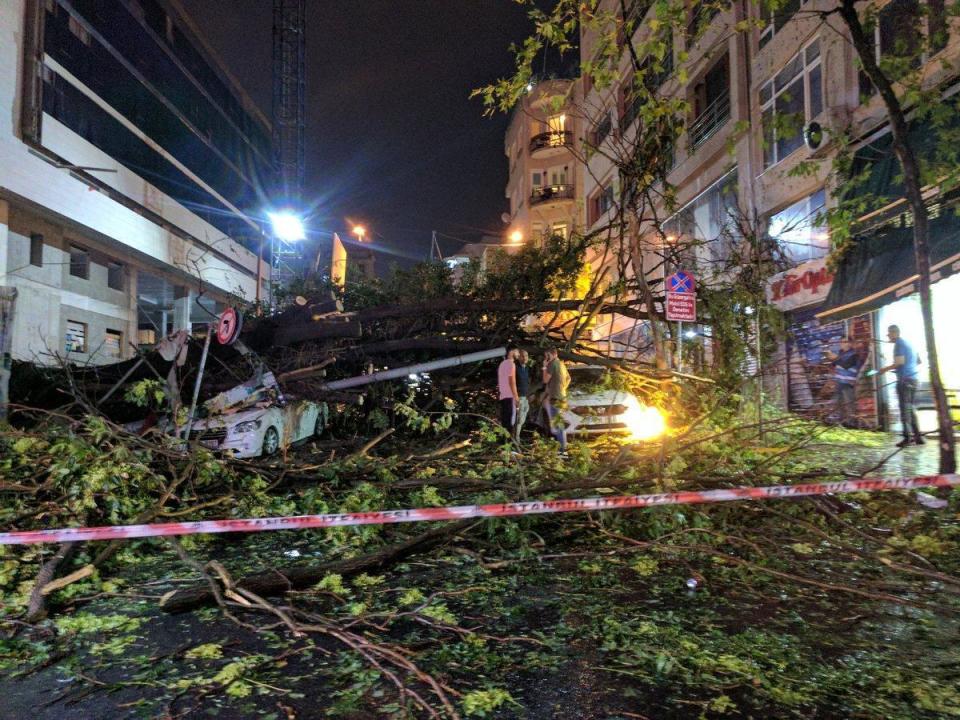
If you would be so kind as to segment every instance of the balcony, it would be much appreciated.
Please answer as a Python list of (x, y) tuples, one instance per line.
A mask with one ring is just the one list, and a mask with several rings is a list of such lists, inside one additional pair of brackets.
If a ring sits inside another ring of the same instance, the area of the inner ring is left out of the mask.
[(574, 184), (560, 184), (535, 187), (530, 197), (530, 205), (533, 206), (544, 203), (568, 200), (573, 200), (575, 196)]
[(546, 132), (535, 135), (530, 139), (530, 152), (532, 156), (545, 157), (556, 154), (571, 147), (573, 143), (573, 135), (571, 131), (555, 131), (551, 130)]
[(705, 109), (690, 125), (688, 131), (690, 139), (690, 150), (691, 154), (724, 126), (730, 117), (730, 99), (729, 90), (727, 89), (710, 103)]

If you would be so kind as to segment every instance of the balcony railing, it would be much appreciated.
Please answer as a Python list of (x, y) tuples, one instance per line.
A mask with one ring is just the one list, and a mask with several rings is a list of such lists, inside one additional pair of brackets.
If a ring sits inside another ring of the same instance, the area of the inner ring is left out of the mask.
[(530, 202), (531, 206), (546, 202), (561, 200), (570, 200), (574, 199), (574, 186), (571, 184), (560, 184), (535, 187), (531, 193)]
[(717, 132), (727, 121), (730, 117), (730, 101), (729, 90), (725, 90), (722, 94), (715, 99), (690, 125), (689, 130), (691, 149), (696, 149)]
[(547, 148), (557, 148), (568, 147), (572, 145), (573, 139), (571, 131), (550, 131), (538, 134), (532, 137), (530, 143), (530, 152), (534, 153), (539, 150)]

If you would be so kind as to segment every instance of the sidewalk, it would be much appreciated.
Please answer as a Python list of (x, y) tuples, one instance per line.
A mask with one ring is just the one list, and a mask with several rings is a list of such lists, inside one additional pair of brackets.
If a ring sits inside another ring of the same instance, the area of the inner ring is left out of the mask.
[[(844, 446), (833, 443), (828, 444), (816, 443), (808, 446), (814, 457), (822, 457), (825, 464), (842, 464), (844, 471), (853, 474), (865, 473), (877, 477), (906, 477), (937, 474), (939, 469), (939, 452), (936, 437), (928, 437), (925, 445), (902, 448), (896, 447), (896, 442), (901, 438), (897, 434), (885, 434), (889, 439), (888, 443), (879, 447), (873, 447), (855, 444)], [(882, 462), (883, 466), (871, 471)], [(884, 436), (878, 433), (878, 437)]]

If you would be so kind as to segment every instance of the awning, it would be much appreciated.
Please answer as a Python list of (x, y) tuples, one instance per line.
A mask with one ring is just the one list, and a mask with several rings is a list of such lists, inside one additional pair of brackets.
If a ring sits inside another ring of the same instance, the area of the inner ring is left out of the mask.
[[(844, 254), (821, 312), (817, 313), (818, 318), (834, 321), (868, 312), (916, 291), (917, 276), (913, 248), (913, 226), (884, 226), (868, 235), (855, 238), (852, 247)], [(932, 278), (933, 282), (960, 270), (960, 219), (953, 208), (930, 221), (929, 229)]]
[[(853, 239), (853, 245), (844, 255), (836, 272), (833, 284), (818, 318), (834, 321), (868, 312), (915, 291), (916, 271), (913, 249), (913, 227), (901, 223), (909, 215), (905, 206), (898, 219)], [(887, 205), (904, 197), (901, 167), (892, 149), (892, 137), (890, 132), (862, 145), (853, 157), (852, 176), (860, 178), (846, 192), (846, 199), (870, 198), (870, 206)], [(945, 102), (923, 120), (912, 120), (909, 129), (909, 140), (924, 171), (940, 176), (947, 172), (943, 165), (952, 163), (952, 153), (944, 153), (941, 148), (956, 142), (960, 121), (955, 101)], [(940, 273), (933, 281), (960, 269), (953, 267), (960, 259), (960, 207), (949, 207), (952, 198), (940, 196), (940, 207), (931, 210), (930, 231), (931, 269)], [(956, 189), (948, 195), (956, 196)]]

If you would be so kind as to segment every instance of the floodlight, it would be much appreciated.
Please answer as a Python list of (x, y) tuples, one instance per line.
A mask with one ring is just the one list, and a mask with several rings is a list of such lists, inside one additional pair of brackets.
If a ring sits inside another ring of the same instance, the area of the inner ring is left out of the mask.
[(286, 242), (295, 242), (305, 240), (306, 236), (305, 228), (302, 220), (296, 215), (288, 211), (273, 213), (268, 213), (268, 217), (271, 223), (274, 235), (280, 240)]

